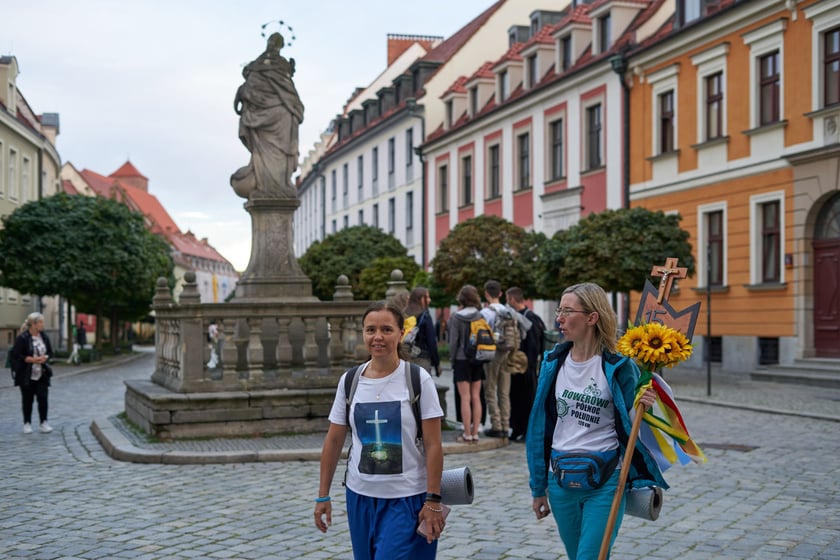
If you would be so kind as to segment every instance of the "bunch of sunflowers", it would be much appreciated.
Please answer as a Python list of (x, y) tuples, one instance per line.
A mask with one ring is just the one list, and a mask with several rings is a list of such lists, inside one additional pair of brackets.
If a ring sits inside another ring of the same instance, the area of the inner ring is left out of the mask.
[(652, 372), (661, 371), (662, 366), (670, 368), (679, 363), (686, 360), (691, 356), (693, 348), (689, 341), (680, 331), (659, 323), (646, 323), (636, 326), (631, 326), (618, 341), (617, 348), (620, 353), (635, 360), (643, 370)]

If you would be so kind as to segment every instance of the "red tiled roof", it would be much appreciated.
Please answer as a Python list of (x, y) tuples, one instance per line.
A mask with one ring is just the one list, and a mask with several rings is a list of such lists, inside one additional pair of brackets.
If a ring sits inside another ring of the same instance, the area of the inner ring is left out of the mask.
[(496, 2), (426, 55), (421, 60), (429, 62), (437, 62), (444, 63), (450, 59), (487, 21), (504, 3), (507, 0), (499, 0)]
[(120, 178), (137, 178), (148, 179), (142, 175), (130, 161), (125, 161), (127, 162), (114, 172), (109, 175), (109, 177)]
[(225, 258), (214, 249), (208, 242), (206, 238), (200, 240), (190, 231), (183, 233), (179, 231), (168, 237), (173, 246), (179, 253), (215, 261), (229, 262)]
[(180, 230), (174, 221), (156, 197), (150, 193), (124, 183), (118, 182), (117, 188), (122, 192), (127, 199), (125, 202), (136, 211), (144, 215), (149, 221), (151, 225), (150, 229), (153, 233), (160, 234), (171, 240), (171, 234), (180, 233)]
[(451, 94), (456, 93), (460, 93), (465, 94), (467, 91), (465, 85), (468, 80), (466, 76), (459, 76), (457, 80), (440, 96), (443, 98)]
[(536, 44), (542, 44), (555, 45), (555, 40), (552, 34), (560, 27), (558, 24), (550, 25), (544, 25), (538, 32), (525, 43), (524, 49)]
[(79, 194), (78, 190), (74, 187), (71, 181), (66, 180), (62, 180), (61, 183), (62, 191), (67, 194), (71, 195), (75, 195)]
[(114, 194), (114, 190), (117, 183), (117, 180), (107, 177), (87, 169), (84, 169), (78, 173), (97, 195), (108, 198), (112, 198)]
[(524, 43), (514, 43), (508, 50), (508, 51), (501, 56), (492, 67), (494, 68), (500, 65), (505, 62), (516, 61), (522, 61), (522, 57), (520, 53), (522, 49), (525, 45)]
[(489, 61), (483, 64), (466, 82), (481, 78), (488, 79), (486, 78), (495, 79), (495, 73), (492, 71), (493, 63)]

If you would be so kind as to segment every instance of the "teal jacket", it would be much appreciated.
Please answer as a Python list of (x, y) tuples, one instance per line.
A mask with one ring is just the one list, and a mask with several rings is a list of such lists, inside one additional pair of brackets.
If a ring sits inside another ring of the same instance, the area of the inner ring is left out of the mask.
[[(548, 483), (551, 447), (554, 430), (557, 421), (555, 385), (560, 367), (570, 352), (572, 342), (556, 344), (552, 350), (546, 351), (542, 362), (534, 404), (531, 411), (526, 436), (526, 451), (529, 469), (529, 483), (533, 497), (541, 497), (546, 495)], [(621, 452), (624, 457), (632, 423), (629, 413), (633, 406), (636, 386), (640, 373), (636, 363), (621, 355), (604, 352), (602, 356), (602, 366), (611, 390), (616, 411), (616, 426)], [(656, 462), (644, 446), (637, 439), (628, 476), (628, 483), (633, 487), (658, 486), (664, 489), (668, 487)]]

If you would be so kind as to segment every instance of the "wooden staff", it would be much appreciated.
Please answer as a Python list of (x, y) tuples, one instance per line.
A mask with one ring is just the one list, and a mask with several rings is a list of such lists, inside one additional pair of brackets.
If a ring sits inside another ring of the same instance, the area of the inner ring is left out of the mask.
[(614, 496), (599, 554), (598, 560), (606, 560), (609, 552), (611, 538), (617, 517), (619, 507), (624, 494), (624, 487), (628, 476), (634, 450), (643, 417), (646, 411), (646, 405), (640, 401), (636, 409), (636, 414), (633, 422), (620, 472), (618, 484)]

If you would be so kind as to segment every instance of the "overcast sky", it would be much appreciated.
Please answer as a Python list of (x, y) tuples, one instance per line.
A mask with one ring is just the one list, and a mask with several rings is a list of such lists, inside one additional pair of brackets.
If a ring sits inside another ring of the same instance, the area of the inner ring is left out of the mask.
[(386, 66), (387, 33), (449, 36), (492, 4), (494, 0), (224, 0), (111, 0), (32, 0), (4, 3), (0, 20), (0, 55), (15, 55), (19, 65), (18, 86), (37, 115), (50, 111), (60, 115), (60, 133), (57, 144), (62, 161), (108, 176), (129, 159), (149, 180), (149, 187), (182, 229), (206, 238), (239, 270), (246, 268), (250, 254), (251, 220), (229, 185), (229, 175), (248, 162), (249, 154), (237, 137), (238, 118), (233, 109), (233, 97), (242, 80), (241, 69), (265, 49), (261, 25), (271, 22), (266, 32), (281, 31), (287, 39), (282, 54), (297, 61), (295, 83), (306, 109), (300, 132), (300, 152), (305, 154), (357, 86), (368, 86)]

